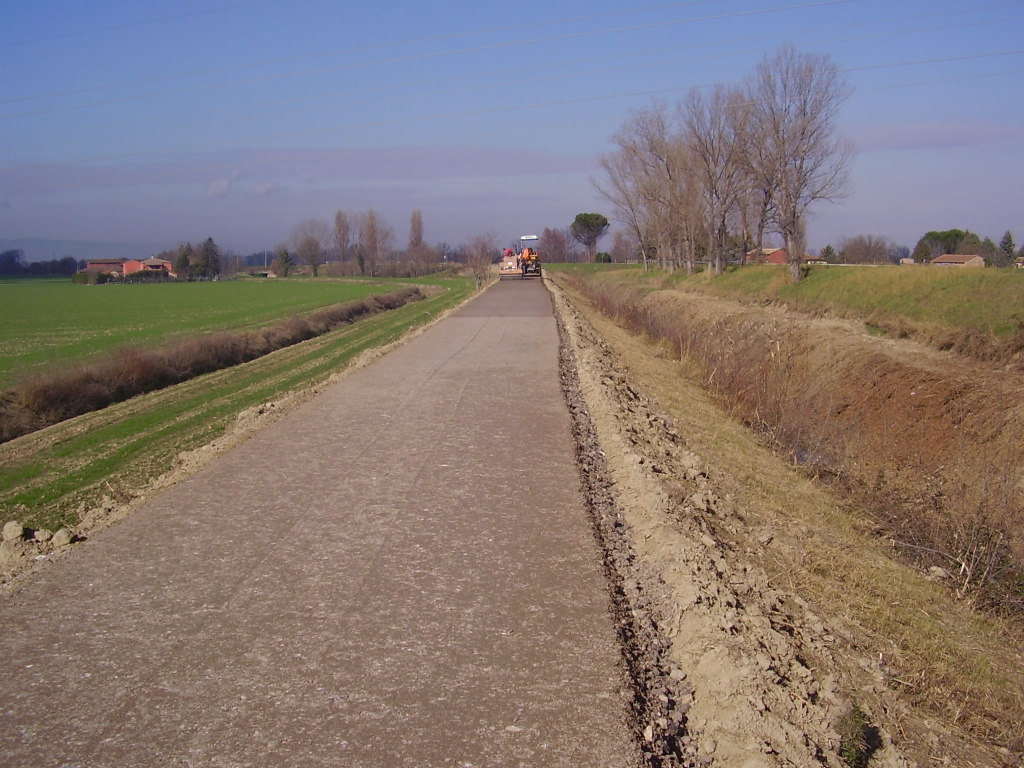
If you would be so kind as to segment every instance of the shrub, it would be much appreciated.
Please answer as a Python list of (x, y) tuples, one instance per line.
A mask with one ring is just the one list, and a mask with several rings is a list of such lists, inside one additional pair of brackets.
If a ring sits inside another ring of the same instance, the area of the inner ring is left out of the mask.
[(880, 747), (878, 729), (871, 725), (867, 715), (858, 707), (854, 707), (841, 718), (839, 724), (839, 730), (841, 741), (840, 756), (849, 768), (867, 768), (872, 754)]
[(163, 387), (175, 381), (174, 373), (160, 354), (147, 352), (134, 347), (124, 347), (114, 351), (112, 358), (108, 361), (99, 365), (96, 373), (97, 379), (109, 392), (111, 401), (120, 401), (142, 393)]
[(15, 390), (14, 397), (20, 406), (33, 414), (41, 423), (53, 423), (103, 407), (113, 402), (110, 388), (99, 380), (95, 370), (81, 366), (59, 375), (36, 377)]

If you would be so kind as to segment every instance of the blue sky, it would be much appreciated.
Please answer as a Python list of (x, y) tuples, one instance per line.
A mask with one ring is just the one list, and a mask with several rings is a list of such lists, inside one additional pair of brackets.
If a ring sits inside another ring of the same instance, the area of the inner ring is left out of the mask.
[(0, 241), (35, 238), (133, 243), (160, 249), (209, 237), (240, 254), (276, 246), (305, 218), (332, 220), (336, 210), (380, 212), (404, 246), (412, 209), (422, 210), (427, 242), (457, 244), (489, 231), (503, 244), (523, 233), (567, 226), (579, 211), (611, 211), (594, 190), (599, 158), (633, 109), (682, 98), (689, 88), (740, 81), (765, 53), (784, 43), (833, 56), (855, 90), (841, 112), (840, 128), (857, 146), (847, 200), (817, 206), (808, 226), (812, 249), (858, 234), (884, 235), (911, 247), (927, 229), (966, 228), (997, 240), (1008, 230), (1024, 242), (1021, 178), (1024, 161), (1024, 2), (944, 0), (759, 0), (535, 2), (444, 1), (427, 4), (309, 0), (173, 0), (148, 2), (0, 0)]

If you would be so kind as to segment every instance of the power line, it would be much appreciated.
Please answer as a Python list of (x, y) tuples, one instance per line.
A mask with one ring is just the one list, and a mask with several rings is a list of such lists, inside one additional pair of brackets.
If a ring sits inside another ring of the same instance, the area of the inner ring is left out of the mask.
[(254, 2), (242, 3), (218, 8), (153, 18), (89, 29), (4, 43), (0, 44), (0, 47), (16, 47), (50, 41), (58, 40), (150, 25), (214, 14), (276, 2), (281, 0), (264, 0), (264, 2)]
[(577, 23), (619, 16), (659, 11), (719, 2), (725, 0), (689, 0), (678, 3), (590, 15), (547, 20), (525, 24), (484, 29), (381, 43), (367, 46), (356, 46), (293, 57), (268, 59), (225, 67), (212, 68), (143, 79), (29, 96), (0, 101), (0, 105), (53, 97), (74, 95), (118, 88), (192, 77), (205, 77), (216, 73), (248, 69), (270, 65), (286, 64), (344, 54), (364, 52), (388, 48), (419, 45), (453, 39), (483, 35), (492, 35), (565, 23)]
[[(93, 87), (52, 92), (1, 100), (0, 105), (50, 98), (82, 94), (193, 77), (204, 77), (221, 72), (236, 71), (270, 65), (284, 64), (329, 57), (335, 55), (425, 44), (433, 42), (483, 35), (493, 35), (533, 28), (569, 23), (578, 23), (620, 16), (654, 12), (719, 2), (724, 0), (687, 0), (689, 1), (590, 15), (559, 18), (523, 24), (496, 27), (381, 43), (370, 46), (356, 46), (293, 57), (260, 60), (231, 66), (171, 74), (163, 76), (98, 85)], [(213, 10), (163, 17), (33, 40), (6, 44), (17, 45), (44, 40), (83, 35), (110, 30), (163, 22), (235, 9), (276, 3), (280, 0), (264, 0), (264, 2), (244, 3)], [(926, 18), (974, 13), (1021, 7), (1024, 3), (1011, 2), (931, 15)], [(856, 0), (836, 0), (832, 3), (816, 3), (806, 6), (793, 6), (799, 8), (854, 2)], [(918, 19), (922, 17), (905, 17), (883, 21), (889, 23)], [(227, 84), (263, 81), (259, 79), (253, 81), (232, 81)], [(444, 50), (430, 56), (447, 55)], [(366, 66), (375, 62), (349, 66)], [(325, 70), (313, 70), (314, 74)], [(104, 104), (118, 102), (98, 102)], [(210, 86), (202, 86), (199, 90)]]
[(639, 31), (709, 21), (717, 21), (796, 10), (847, 4), (856, 0), (819, 0), (814, 2), (716, 15), (617, 27), (544, 36), (530, 39), (497, 42), (488, 44), (345, 64), (309, 70), (215, 83), (209, 83), (184, 89), (149, 93), (137, 96), (60, 106), (0, 116), (4, 120), (62, 112), (91, 107), (125, 103), (235, 86), (261, 83), (340, 71), (359, 69), (390, 64), (401, 64), (454, 55), (485, 52), (537, 44), (559, 42), (616, 33)]
[[(196, 145), (99, 156), (66, 161), (73, 163), (102, 162), (108, 160), (149, 155), (161, 152), (197, 151), (228, 146), (237, 146), (249, 143), (301, 136), (313, 136), (356, 128), (380, 127), (443, 119), (456, 120), (460, 118), (505, 112), (523, 109), (548, 108), (599, 101), (660, 95), (685, 91), (693, 85), (628, 92), (569, 100), (548, 101), (474, 110), (442, 113), (387, 120), (343, 123), (315, 131), (304, 130), (229, 141), (212, 144), (208, 142)], [(866, 71), (918, 65), (926, 65), (1019, 54), (1024, 50), (1016, 49), (987, 53), (933, 58), (883, 64), (876, 64), (847, 68), (848, 72)], [(627, 67), (608, 68), (522, 80), (512, 81), (511, 84), (521, 84), (562, 77), (580, 76), (584, 74), (592, 74), (596, 71), (613, 72), (638, 66), (631, 65)], [(944, 27), (930, 27), (841, 39), (840, 42), (869, 38), (875, 38), (940, 30)], [(973, 78), (975, 76), (959, 76), (943, 79), (920, 81), (920, 85), (955, 82)], [(494, 88), (494, 80), (461, 89), (452, 89), (432, 93), (449, 93), (484, 88)], [(918, 21), (922, 18), (934, 18), (930, 15), (926, 17), (906, 17), (870, 22), (875, 25), (911, 21)], [(834, 30), (862, 28), (865, 24), (849, 24), (825, 28)], [(1021, 3), (1013, 3), (972, 10), (990, 10), (1008, 7), (1020, 7)], [(801, 30), (801, 34), (819, 34), (823, 29), (813, 30)], [(1005, 20), (972, 23), (976, 25), (1005, 22)], [(824, 40), (817, 43), (834, 44), (837, 40)], [(891, 87), (912, 87), (915, 83), (909, 83)], [(674, 61), (697, 61), (702, 59), (687, 58)], [(369, 93), (379, 93), (384, 89), (376, 87)], [(786, 9), (809, 6), (785, 6)], [(999, 73), (979, 77), (997, 77)], [(957, 11), (942, 15), (966, 13)], [(863, 91), (882, 90), (878, 88), (870, 88)], [(261, 105), (250, 105), (244, 108), (255, 108)], [(762, 9), (762, 13), (777, 9)], [(648, 55), (651, 51), (643, 51), (641, 55)], [(600, 34), (600, 30), (586, 34)], [(722, 45), (725, 43), (705, 44), (708, 45)], [(404, 87), (400, 84), (389, 88)], [(229, 113), (238, 111), (236, 106)], [(735, 43), (743, 42), (734, 40), (728, 42)], [(822, 5), (813, 2), (811, 6)], [(514, 40), (511, 44), (522, 43)], [(837, 3), (824, 3), (831, 6)], [(661, 66), (667, 62), (658, 62)], [(204, 125), (205, 121), (196, 124)], [(651, 64), (639, 66), (655, 66)]]
[[(312, 132), (312, 135), (359, 127), (375, 127), (491, 114), (521, 109), (536, 109), (648, 96), (650, 97), (682, 92), (692, 86), (626, 92), (614, 94), (503, 107), (443, 114), (418, 116), (401, 120), (352, 123)], [(906, 82), (861, 89), (858, 92), (868, 92), (970, 81), (982, 79), (1020, 75), (1024, 73), (1024, 68), (996, 72), (980, 73)], [(70, 162), (77, 164), (127, 158), (154, 154), (148, 152), (127, 153)], [(338, 150), (305, 149), (297, 150), (305, 161), (329, 156)], [(239, 169), (239, 161), (213, 163), (202, 166), (204, 172)], [(169, 152), (209, 149), (208, 145), (167, 150)], [(269, 137), (262, 137), (261, 140), (307, 134), (296, 132)], [(887, 65), (881, 65), (877, 68), (906, 66), (916, 62), (900, 62)], [(571, 127), (580, 123), (574, 121), (560, 123), (561, 127)], [(489, 136), (500, 136), (503, 132), (493, 131)], [(707, 87), (715, 84), (705, 84), (697, 87)], [(161, 174), (149, 174), (151, 178)]]
[[(520, 77), (504, 82), (492, 79), (470, 86), (417, 93), (422, 96), (438, 96), (513, 85), (519, 85), (600, 74), (607, 74), (634, 69), (685, 63), (692, 63), (732, 55), (728, 50), (704, 57), (677, 57), (650, 63), (611, 67), (605, 67), (565, 72), (541, 77), (524, 78)], [(863, 40), (944, 31), (954, 27), (940, 25), (899, 31), (857, 36), (816, 40), (817, 45), (832, 45)], [(378, 94), (382, 91), (421, 86), (427, 84), (441, 82), (450, 82), (450, 78), (435, 78), (366, 89), (336, 92), (315, 97), (314, 102), (361, 93)], [(802, 30), (801, 35), (820, 35), (827, 32), (861, 28), (866, 26), (877, 27), (878, 22), (866, 22), (861, 24), (843, 25)], [(242, 110), (261, 109), (281, 105), (282, 101), (253, 104), (230, 108), (229, 113), (237, 113)], [(485, 73), (489, 76), (504, 75), (515, 72), (518, 76), (529, 70), (546, 69), (546, 64), (536, 67), (499, 70)], [(976, 57), (968, 55), (908, 62), (906, 66), (916, 63), (927, 64), (968, 59)], [(960, 29), (965, 27), (1008, 23), (1008, 19), (957, 23), (955, 28)], [(402, 98), (397, 96), (387, 99), (365, 99), (355, 102), (349, 102), (348, 106), (384, 103)], [(738, 51), (742, 52), (744, 46), (752, 42), (762, 41), (763, 37), (729, 40), (728, 44), (739, 46)], [(885, 23), (917, 21), (934, 15), (887, 19)], [(892, 64), (884, 64), (850, 68), (845, 71), (858, 71), (897, 66)], [(221, 121), (212, 124), (208, 118), (192, 124), (204, 127), (213, 124), (231, 124), (239, 119)], [(717, 41), (695, 46), (706, 48), (719, 48), (727, 44)], [(55, 144), (46, 144), (29, 147), (8, 147), (17, 150), (34, 149), (44, 149)], [(651, 51), (637, 53), (612, 57), (622, 59), (649, 55)], [(152, 134), (180, 130), (180, 126), (149, 132)], [(1011, 54), (1015, 51), (980, 54), (981, 57)], [(144, 135), (135, 130), (130, 136)], [(610, 57), (604, 56), (601, 61), (607, 61)], [(111, 138), (106, 133), (103, 138)], [(291, 116), (298, 114), (292, 111)], [(669, 49), (656, 52), (662, 53)]]
[[(294, 131), (259, 137), (258, 141), (270, 141), (299, 136), (315, 136), (356, 128), (376, 128), (440, 120), (451, 120), (531, 109), (541, 109), (641, 97), (650, 97), (686, 91), (694, 87), (709, 87), (718, 83), (691, 85), (623, 92), (612, 94), (503, 106), (386, 120), (353, 122), (331, 126), (316, 130)], [(954, 61), (969, 58), (973, 59), (1024, 53), (1024, 48), (1020, 50), (960, 57), (950, 57), (932, 60), (921, 60), (914, 62), (899, 62), (870, 67), (874, 69), (896, 68), (919, 64)], [(243, 139), (212, 145), (205, 143), (201, 145), (168, 149), (161, 151), (173, 153), (228, 147), (251, 142), (257, 139)], [(145, 151), (113, 154), (70, 162), (78, 164), (116, 160), (152, 155), (153, 151)], [(917, 84), (934, 84), (955, 82), (980, 78), (986, 76), (965, 75), (903, 84), (897, 87), (911, 87)], [(987, 76), (992, 77), (1016, 73), (1019, 69)], [(864, 90), (881, 90), (885, 88), (873, 88)]]

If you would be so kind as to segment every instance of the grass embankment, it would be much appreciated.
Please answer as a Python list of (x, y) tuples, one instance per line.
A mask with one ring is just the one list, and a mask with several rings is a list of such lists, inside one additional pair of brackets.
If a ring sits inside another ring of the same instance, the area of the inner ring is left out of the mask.
[[(700, 455), (713, 474), (714, 481), (739, 509), (745, 525), (734, 533), (746, 543), (741, 549), (768, 572), (773, 582), (810, 602), (817, 610), (849, 628), (851, 646), (878, 662), (875, 670), (854, 667), (854, 684), (869, 692), (878, 672), (918, 711), (949, 726), (952, 739), (964, 732), (989, 744), (999, 744), (1018, 751), (1024, 749), (1018, 728), (1024, 719), (1024, 637), (1019, 624), (975, 609), (970, 601), (958, 600), (949, 588), (892, 557), (892, 549), (876, 536), (870, 514), (846, 497), (835, 486), (816, 482), (813, 474), (770, 448), (743, 420), (731, 414), (720, 393), (708, 389), (707, 373), (697, 358), (678, 359), (676, 343), (626, 330), (621, 323), (635, 321), (642, 313), (612, 319), (574, 287), (568, 294), (620, 357), (631, 376), (673, 419), (675, 430), (685, 437), (687, 448)], [(606, 290), (619, 296), (640, 284), (653, 290), (664, 286), (664, 276), (619, 271), (602, 273)], [(778, 539), (789, 539), (793, 545), (764, 545), (764, 530), (776, 531)], [(913, 730), (908, 713), (893, 712), (897, 726)], [(752, 280), (759, 281), (768, 273), (754, 269)], [(871, 387), (868, 382), (854, 382), (855, 386)]]
[(0, 321), (4, 330), (0, 340), (0, 389), (5, 389), (25, 377), (72, 365), (88, 363), (121, 346), (146, 348), (213, 332), (257, 329), (290, 316), (395, 290), (381, 281), (247, 280), (187, 283), (76, 285), (69, 281), (25, 280), (0, 284)]
[(912, 338), (944, 350), (951, 350), (980, 359), (1010, 362), (1016, 358), (1018, 365), (1024, 365), (1019, 356), (1024, 348), (1024, 270), (910, 267), (810, 267), (806, 278), (795, 285), (788, 280), (787, 267), (752, 266), (734, 269), (709, 281), (704, 275), (672, 277), (666, 284), (695, 289), (739, 300), (780, 303), (800, 311), (864, 321), (873, 331), (894, 338)]
[(17, 519), (28, 527), (54, 529), (77, 522), (81, 512), (107, 495), (122, 501), (132, 490), (142, 488), (172, 467), (177, 454), (205, 445), (222, 435), (244, 409), (281, 399), (287, 393), (312, 387), (346, 367), (359, 354), (392, 342), (465, 299), (472, 290), (471, 280), (416, 280), (421, 284), (435, 282), (443, 290), (421, 301), (370, 317), (247, 363), (216, 372), (73, 419), (0, 446), (0, 520)]
[(749, 303), (782, 305), (808, 314), (863, 321), (872, 332), (893, 338), (909, 338), (980, 359), (1024, 364), (1020, 354), (1024, 349), (1024, 270), (905, 267), (810, 266), (805, 279), (796, 284), (789, 282), (787, 266), (757, 265), (729, 269), (715, 278), (704, 272), (688, 276), (678, 271), (671, 275), (653, 268), (645, 273), (640, 265), (581, 265), (554, 265), (567, 273), (603, 279), (648, 290), (672, 288), (695, 291)]

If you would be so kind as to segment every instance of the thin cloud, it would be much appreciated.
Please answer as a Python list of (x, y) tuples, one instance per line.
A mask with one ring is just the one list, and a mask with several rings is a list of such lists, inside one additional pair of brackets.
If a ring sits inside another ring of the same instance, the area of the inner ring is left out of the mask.
[(232, 187), (232, 181), (228, 179), (212, 180), (207, 186), (205, 196), (208, 198), (222, 198), (228, 195)]
[(254, 196), (266, 196), (281, 191), (281, 187), (277, 184), (273, 182), (260, 182), (252, 186), (249, 193)]
[(996, 123), (968, 121), (936, 121), (908, 123), (859, 125), (852, 130), (858, 151), (892, 151), (961, 148), (990, 145), (996, 143), (1021, 140), (1024, 136), (1024, 128)]
[(87, 190), (203, 183), (208, 197), (228, 194), (234, 180), (249, 180), (256, 187), (267, 184), (282, 185), (297, 178), (307, 183), (350, 182), (355, 179), (371, 179), (375, 182), (413, 183), (455, 178), (498, 179), (511, 177), (598, 171), (596, 160), (590, 155), (562, 155), (535, 150), (501, 147), (422, 147), (311, 150), (273, 149), (232, 150), (218, 153), (193, 154), (170, 160), (109, 164), (41, 164), (0, 168), (0, 183), (9, 199), (23, 194), (38, 195)]

